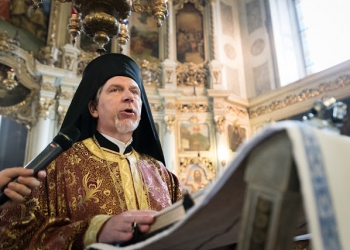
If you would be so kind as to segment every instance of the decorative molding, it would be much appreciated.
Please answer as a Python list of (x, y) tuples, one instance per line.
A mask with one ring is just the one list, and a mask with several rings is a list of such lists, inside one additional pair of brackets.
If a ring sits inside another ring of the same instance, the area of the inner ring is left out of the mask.
[(52, 84), (48, 82), (44, 82), (41, 87), (42, 91), (43, 90), (49, 91), (56, 92), (56, 87), (52, 85)]
[(215, 115), (214, 120), (216, 127), (216, 131), (220, 134), (222, 134), (224, 131), (225, 122), (226, 122), (225, 116), (216, 116)]
[(162, 104), (158, 103), (149, 103), (150, 105), (151, 111), (154, 112), (160, 112), (164, 110), (164, 108)]
[(174, 129), (174, 125), (176, 120), (176, 117), (174, 116), (167, 116), (167, 114), (164, 118), (166, 125), (166, 132), (171, 133), (172, 133)]
[(16, 122), (20, 124), (23, 124), (27, 126), (27, 128), (31, 128), (35, 123), (37, 118), (33, 116), (32, 104), (37, 94), (37, 91), (33, 90), (32, 90), (23, 101), (15, 105), (7, 107), (0, 107), (0, 114), (4, 117), (8, 117), (12, 119)]
[(251, 47), (251, 54), (254, 56), (256, 56), (262, 53), (265, 47), (265, 41), (262, 39), (260, 38), (255, 40)]
[(350, 85), (350, 75), (344, 75), (339, 77), (334, 81), (326, 83), (320, 83), (317, 88), (311, 89), (304, 89), (298, 94), (292, 94), (287, 96), (283, 99), (279, 100), (275, 100), (271, 102), (267, 105), (260, 106), (256, 108), (250, 110), (249, 113), (250, 118), (253, 118), (284, 108), (296, 103), (302, 102), (315, 97), (326, 94), (330, 91), (332, 91), (343, 88)]
[(221, 71), (213, 71), (214, 80), (214, 84), (221, 84)]
[(161, 67), (159, 63), (152, 63), (146, 60), (141, 60), (143, 61), (137, 60), (137, 63), (140, 69), (141, 73), (142, 80), (144, 85), (151, 85), (158, 86), (160, 85), (159, 78), (160, 80), (161, 71)]
[(177, 80), (177, 85), (180, 86), (205, 86), (206, 77), (208, 72), (207, 71), (203, 64), (183, 63), (185, 64), (179, 64), (176, 70)]
[(215, 28), (214, 21), (214, 8), (213, 3), (210, 3), (209, 14), (210, 12), (209, 22), (210, 20), (210, 30), (209, 41), (208, 41), (211, 47), (211, 55), (209, 52), (210, 59), (216, 60), (217, 59), (216, 42), (216, 37), (214, 32)]
[(88, 53), (84, 51), (81, 51), (81, 53), (78, 57), (77, 64), (77, 75), (80, 76), (82, 75), (84, 70), (89, 63), (95, 58), (99, 56), (98, 55), (97, 53)]
[(165, 109), (176, 110), (177, 109), (177, 105), (173, 102), (167, 102), (165, 106)]
[(196, 116), (192, 116), (189, 120), (189, 122), (193, 124), (197, 124), (199, 121), (198, 117)]
[(63, 106), (59, 105), (57, 110), (58, 118), (58, 126), (62, 126), (61, 125), (64, 119), (68, 109), (68, 106)]
[(57, 101), (54, 99), (50, 98), (40, 97), (39, 104), (39, 117), (46, 119), (50, 117), (51, 110), (55, 110), (56, 105)]
[(224, 50), (225, 54), (228, 58), (232, 60), (236, 59), (237, 55), (237, 54), (234, 48), (231, 44), (226, 43), (224, 46)]
[(221, 101), (219, 102), (215, 102), (214, 109), (224, 109), (225, 107), (223, 102)]
[(206, 2), (209, 3), (213, 0), (207, 0), (173, 0), (173, 2), (174, 10), (177, 11), (183, 8), (185, 3), (190, 3), (194, 4), (195, 8), (201, 12), (203, 15), (204, 9), (204, 7)]
[(64, 59), (65, 61), (65, 69), (72, 71), (73, 67), (72, 66), (73, 61), (75, 60), (74, 56), (66, 55)]
[(228, 105), (227, 104), (226, 108), (229, 113), (234, 114), (239, 117), (248, 117), (248, 113), (247, 109), (244, 109)]
[(167, 84), (171, 84), (172, 83), (171, 78), (172, 75), (174, 71), (172, 70), (165, 70), (166, 78), (166, 82)]
[(211, 110), (211, 106), (207, 104), (200, 103), (196, 103), (186, 104), (181, 103), (177, 104), (177, 110), (182, 113), (195, 112), (209, 112)]
[(180, 163), (179, 171), (178, 175), (181, 179), (182, 176), (186, 176), (188, 167), (192, 165), (198, 165), (202, 167), (208, 171), (206, 174), (207, 174), (207, 179), (210, 180), (214, 180), (216, 175), (216, 169), (213, 164), (213, 160), (209, 158), (205, 157), (201, 157), (198, 153), (198, 157), (180, 157), (179, 161)]

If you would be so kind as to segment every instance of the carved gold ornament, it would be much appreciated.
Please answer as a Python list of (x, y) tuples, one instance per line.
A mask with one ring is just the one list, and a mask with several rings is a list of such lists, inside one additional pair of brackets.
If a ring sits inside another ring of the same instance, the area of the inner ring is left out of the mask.
[(350, 75), (341, 76), (334, 81), (319, 84), (316, 88), (312, 89), (306, 89), (302, 90), (299, 94), (294, 94), (286, 96), (284, 99), (272, 101), (270, 104), (258, 107), (249, 111), (250, 118), (257, 117), (264, 114), (270, 113), (276, 110), (284, 108), (293, 104), (307, 100), (314, 97), (326, 94), (331, 91), (342, 88), (346, 86), (350, 85)]

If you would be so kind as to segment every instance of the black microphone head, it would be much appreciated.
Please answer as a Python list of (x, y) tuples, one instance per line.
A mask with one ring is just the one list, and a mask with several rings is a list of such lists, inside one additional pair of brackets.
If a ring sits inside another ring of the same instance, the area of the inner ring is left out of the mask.
[(80, 131), (74, 126), (70, 126), (63, 128), (56, 136), (53, 140), (55, 142), (61, 147), (63, 151), (65, 151), (72, 146), (72, 144), (78, 140), (80, 136)]

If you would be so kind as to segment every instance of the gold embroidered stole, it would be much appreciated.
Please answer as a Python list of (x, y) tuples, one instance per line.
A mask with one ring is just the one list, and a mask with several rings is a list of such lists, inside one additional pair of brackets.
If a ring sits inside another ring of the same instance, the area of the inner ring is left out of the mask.
[[(84, 145), (96, 156), (106, 161), (107, 161), (107, 166), (109, 169), (111, 177), (116, 187), (121, 185), (123, 189), (127, 208), (129, 210), (143, 210), (150, 209), (150, 205), (148, 195), (148, 191), (146, 186), (142, 178), (142, 172), (137, 163), (139, 159), (139, 154), (132, 149), (132, 152), (125, 155), (121, 155), (121, 154), (105, 148), (101, 147), (94, 142), (92, 138), (89, 138), (83, 141)], [(115, 164), (116, 162), (119, 168), (121, 179), (121, 183), (118, 185), (116, 177), (116, 169), (111, 169), (110, 164)]]

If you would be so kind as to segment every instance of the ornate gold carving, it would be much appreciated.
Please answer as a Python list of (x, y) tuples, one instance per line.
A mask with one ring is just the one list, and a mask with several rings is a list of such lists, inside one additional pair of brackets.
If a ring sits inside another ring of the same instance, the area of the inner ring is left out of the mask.
[(221, 102), (216, 102), (214, 106), (214, 109), (223, 109), (224, 108), (224, 104)]
[(159, 112), (164, 110), (163, 105), (159, 103), (150, 103), (150, 107), (153, 112)]
[(226, 120), (224, 116), (216, 116), (214, 119), (216, 127), (217, 132), (220, 134), (222, 134), (224, 131), (224, 127)]
[(179, 10), (183, 8), (184, 4), (188, 3), (189, 2), (194, 4), (196, 9), (202, 12), (203, 14), (205, 4), (210, 2), (214, 0), (174, 0), (173, 3), (174, 9)]
[(35, 123), (36, 122), (35, 117), (31, 116), (32, 114), (32, 104), (36, 93), (37, 92), (32, 90), (23, 101), (15, 105), (6, 107), (0, 107), (0, 114), (4, 117), (9, 117), (19, 124), (25, 124), (28, 128), (32, 127)]
[(174, 116), (165, 116), (164, 118), (166, 125), (166, 129), (168, 133), (172, 133), (173, 131), (174, 126), (176, 119), (176, 117)]
[(16, 37), (12, 39), (13, 38), (10, 38), (6, 30), (0, 33), (0, 52), (7, 53), (13, 53), (19, 47), (19, 43)]
[(177, 85), (180, 86), (204, 86), (205, 84), (206, 77), (207, 73), (207, 69), (201, 64), (186, 63), (182, 64), (179, 64), (176, 70), (177, 78)]
[(250, 110), (249, 114), (251, 118), (257, 117), (264, 114), (270, 113), (279, 109), (287, 107), (293, 104), (307, 100), (314, 97), (326, 94), (330, 91), (333, 91), (344, 87), (350, 85), (350, 75), (341, 76), (334, 81), (319, 84), (315, 89), (306, 89), (302, 90), (299, 94), (287, 95), (284, 99), (280, 100), (274, 100), (268, 105), (261, 106), (253, 110)]
[(50, 110), (53, 108), (55, 108), (56, 100), (48, 98), (42, 97), (41, 97), (39, 101), (39, 117), (41, 117), (45, 119), (49, 117), (50, 113)]
[(10, 52), (10, 44), (12, 41), (12, 40), (8, 35), (7, 31), (4, 31), (0, 33), (0, 51), (6, 53)]
[(200, 121), (199, 120), (197, 116), (193, 116), (189, 119), (190, 123), (196, 124)]
[(235, 115), (240, 117), (244, 117), (248, 116), (248, 111), (245, 109), (240, 108), (232, 106), (228, 106), (226, 107), (228, 112), (232, 114), (236, 114)]
[(61, 125), (65, 116), (67, 112), (68, 108), (67, 106), (63, 106), (59, 105), (58, 108), (58, 125)]
[(141, 63), (138, 59), (137, 63), (139, 66), (141, 71), (141, 75), (143, 82), (144, 85), (152, 85), (159, 86), (159, 82), (161, 71), (159, 63), (150, 63), (150, 62), (146, 60), (142, 60), (142, 62)]
[(179, 171), (178, 176), (179, 174), (180, 179), (183, 179), (180, 177), (183, 177), (187, 175), (187, 168), (192, 165), (198, 165), (208, 170), (207, 175), (208, 180), (212, 180), (215, 178), (216, 174), (216, 170), (213, 164), (213, 161), (210, 159), (206, 157), (200, 157), (200, 155), (196, 156), (198, 157), (181, 157), (179, 160), (180, 164)]
[(132, 5), (131, 10), (135, 12), (146, 12), (152, 14), (157, 21), (157, 27), (161, 27), (162, 23), (169, 14), (167, 9), (167, 5), (166, 2), (168, 1), (163, 1), (159, 0), (153, 1), (153, 4), (149, 6), (147, 5), (142, 5), (139, 0), (134, 0), (132, 3)]
[(176, 104), (172, 102), (168, 102), (167, 104), (166, 102), (165, 108), (168, 109), (172, 109), (173, 110), (177, 108), (177, 105)]
[(72, 98), (74, 94), (74, 93), (67, 91), (65, 91), (60, 94), (60, 99), (63, 100), (68, 100), (72, 99)]
[(42, 85), (41, 89), (43, 90), (50, 91), (54, 91), (54, 92), (56, 91), (56, 87), (52, 85), (52, 84), (48, 82), (44, 82)]
[(189, 104), (179, 104), (177, 105), (179, 113), (180, 112), (186, 113), (189, 112), (209, 112), (210, 110), (210, 105), (201, 103), (191, 103)]

